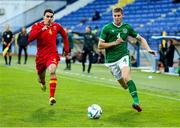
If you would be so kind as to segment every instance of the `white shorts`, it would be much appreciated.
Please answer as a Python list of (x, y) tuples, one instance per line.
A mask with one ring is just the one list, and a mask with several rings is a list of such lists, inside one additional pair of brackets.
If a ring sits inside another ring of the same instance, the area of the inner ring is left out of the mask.
[(111, 63), (106, 63), (105, 66), (107, 66), (110, 70), (113, 76), (118, 80), (122, 79), (121, 78), (121, 69), (124, 67), (130, 67), (130, 59), (128, 55), (127, 55), (123, 57), (119, 60), (115, 62)]

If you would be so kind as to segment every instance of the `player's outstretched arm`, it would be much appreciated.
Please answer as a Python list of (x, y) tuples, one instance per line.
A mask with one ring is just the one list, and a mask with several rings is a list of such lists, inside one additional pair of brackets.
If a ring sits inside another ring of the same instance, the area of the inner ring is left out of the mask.
[(138, 36), (137, 38), (139, 42), (141, 42), (143, 48), (144, 48), (151, 54), (155, 56), (156, 56), (156, 52), (151, 49), (148, 44), (146, 40), (146, 39), (139, 35)]
[(73, 34), (77, 34), (79, 36), (85, 36), (85, 33), (83, 33), (72, 31)]

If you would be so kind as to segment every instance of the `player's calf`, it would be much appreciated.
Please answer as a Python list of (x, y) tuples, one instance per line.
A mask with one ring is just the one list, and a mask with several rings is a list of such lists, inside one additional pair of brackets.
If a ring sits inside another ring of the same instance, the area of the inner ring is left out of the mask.
[(123, 79), (122, 79), (118, 80), (118, 81), (122, 88), (123, 87), (125, 89), (129, 88), (128, 87), (128, 86)]
[(39, 78), (38, 81), (40, 84), (40, 88), (41, 86), (42, 91), (46, 91), (46, 89), (45, 80), (43, 80)]

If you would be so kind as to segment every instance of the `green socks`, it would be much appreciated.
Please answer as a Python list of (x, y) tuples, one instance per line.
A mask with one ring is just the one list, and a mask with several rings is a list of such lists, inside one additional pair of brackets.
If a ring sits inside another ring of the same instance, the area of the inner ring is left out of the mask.
[(127, 83), (129, 91), (133, 99), (134, 103), (135, 104), (139, 104), (139, 98), (138, 100), (137, 90), (134, 82), (132, 81), (134, 80), (129, 80)]

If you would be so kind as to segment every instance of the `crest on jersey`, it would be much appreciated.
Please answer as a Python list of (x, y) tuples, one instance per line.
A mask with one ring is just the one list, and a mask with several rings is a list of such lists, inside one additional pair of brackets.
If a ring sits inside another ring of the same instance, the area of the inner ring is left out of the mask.
[(127, 33), (127, 29), (125, 27), (123, 30), (123, 33), (127, 34), (125, 33)]

